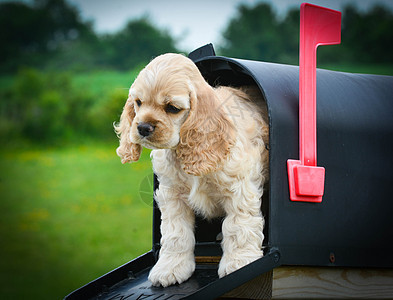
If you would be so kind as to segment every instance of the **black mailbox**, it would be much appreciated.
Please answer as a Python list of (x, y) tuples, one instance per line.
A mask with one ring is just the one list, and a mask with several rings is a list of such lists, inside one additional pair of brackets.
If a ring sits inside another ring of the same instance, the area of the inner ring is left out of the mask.
[[(326, 169), (324, 194), (322, 203), (294, 202), (290, 200), (287, 171), (287, 159), (299, 157), (298, 119), (299, 101), (299, 67), (214, 56), (214, 50), (208, 45), (189, 54), (207, 81), (212, 85), (228, 85), (232, 86), (255, 85), (259, 87), (268, 107), (270, 131), (270, 173), (269, 192), (265, 194), (262, 209), (266, 218), (265, 237), (265, 257), (221, 279), (217, 279), (216, 264), (207, 264), (203, 259), (199, 262), (194, 275), (185, 283), (166, 288), (155, 288), (147, 281), (147, 275), (157, 258), (160, 235), (160, 217), (158, 208), (154, 208), (153, 232), (153, 246), (151, 251), (70, 294), (66, 299), (137, 299), (140, 295), (174, 299), (212, 299), (227, 292), (261, 274), (281, 265), (372, 267), (393, 267), (393, 77), (344, 73), (317, 69), (317, 128), (318, 164)], [(196, 223), (196, 257), (213, 257), (221, 255), (220, 241), (221, 219), (210, 222), (198, 219)]]
[(282, 264), (329, 266), (384, 267), (393, 267), (393, 197), (391, 189), (393, 184), (393, 77), (372, 75), (351, 74), (324, 70), (317, 70), (317, 126), (318, 164), (326, 168), (325, 192), (321, 203), (290, 202), (286, 159), (299, 157), (298, 134), (298, 77), (299, 67), (219, 57), (207, 57), (196, 60), (196, 64), (210, 84), (234, 85), (257, 84), (263, 94), (268, 106), (270, 131), (270, 195), (268, 205), (268, 247), (280, 249)]

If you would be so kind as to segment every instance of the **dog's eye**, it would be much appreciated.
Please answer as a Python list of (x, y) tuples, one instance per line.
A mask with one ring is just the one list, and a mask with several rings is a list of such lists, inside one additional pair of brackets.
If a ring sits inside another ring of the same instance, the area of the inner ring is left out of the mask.
[(165, 110), (167, 113), (171, 113), (176, 114), (180, 112), (181, 110), (181, 109), (174, 106), (170, 104), (167, 104), (165, 108)]
[(138, 107), (140, 107), (142, 103), (141, 100), (137, 99), (135, 102)]

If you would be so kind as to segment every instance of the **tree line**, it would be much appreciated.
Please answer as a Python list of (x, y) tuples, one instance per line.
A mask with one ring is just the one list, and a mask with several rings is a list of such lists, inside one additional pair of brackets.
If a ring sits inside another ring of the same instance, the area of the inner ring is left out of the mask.
[[(269, 4), (260, 3), (252, 7), (244, 5), (239, 6), (237, 15), (229, 23), (223, 34), (224, 42), (220, 50), (225, 55), (268, 61), (294, 64), (298, 64), (298, 55), (300, 16), (300, 9), (291, 9), (283, 19), (279, 20)], [(318, 61), (327, 64), (340, 63), (355, 64), (380, 64), (393, 62), (393, 15), (391, 11), (383, 6), (377, 5), (370, 10), (362, 13), (354, 6), (350, 5), (344, 8), (342, 15), (342, 39), (341, 45), (324, 47), (318, 50)]]
[[(112, 125), (113, 121), (118, 121), (127, 93), (127, 88), (109, 90), (98, 95), (93, 91), (75, 86), (75, 74), (88, 71), (89, 76), (95, 75), (92, 71), (106, 69), (125, 71), (134, 73), (154, 57), (165, 52), (182, 52), (169, 32), (158, 28), (151, 23), (147, 17), (131, 20), (120, 30), (112, 34), (100, 35), (95, 32), (91, 23), (82, 20), (77, 9), (64, 0), (36, 0), (30, 5), (20, 2), (0, 3), (0, 145), (19, 140), (54, 144), (83, 139), (87, 137), (101, 139), (116, 139)], [(283, 63), (298, 64), (299, 9), (292, 10), (283, 18), (278, 18), (272, 9), (268, 4), (260, 3), (253, 6), (240, 5), (236, 14), (229, 22), (223, 33), (223, 42), (215, 47), (219, 55)], [(350, 6), (343, 12), (342, 44), (338, 46), (321, 47), (318, 54), (318, 62), (331, 63), (361, 63), (370, 64), (381, 63), (390, 64), (393, 59), (393, 20), (391, 12), (381, 7), (376, 7), (371, 11), (362, 13)], [(4, 78), (11, 78), (11, 84), (4, 85)]]
[(19, 2), (0, 3), (0, 68), (0, 72), (13, 72), (19, 68), (28, 66), (42, 69), (61, 70), (86, 70), (102, 68), (109, 68), (123, 70), (128, 70), (136, 67), (163, 52), (173, 52), (180, 51), (176, 48), (174, 38), (166, 31), (157, 28), (145, 17), (129, 21), (124, 28), (115, 33), (100, 35), (93, 30), (93, 23), (82, 20), (79, 11), (65, 0), (35, 0), (31, 5)]
[[(57, 70), (85, 70), (101, 68), (109, 68), (127, 70), (143, 65), (156, 55), (167, 52), (183, 52), (176, 45), (176, 41), (169, 32), (158, 28), (146, 17), (130, 20), (125, 27), (112, 34), (98, 34), (94, 31), (92, 22), (82, 20), (79, 11), (65, 0), (35, 0), (31, 5), (21, 2), (0, 3), (0, 72), (13, 72), (22, 66), (26, 66)], [(223, 55), (283, 63), (298, 64), (299, 9), (293, 9), (283, 18), (279, 18), (269, 4), (260, 3), (253, 6), (240, 5), (235, 16), (229, 21), (227, 27), (222, 31), (223, 42), (216, 46), (218, 53)], [(368, 12), (360, 12), (355, 6), (348, 6), (343, 10), (342, 31), (342, 44), (338, 46), (323, 47), (319, 59), (325, 63), (391, 63), (393, 59), (393, 16), (391, 11), (381, 6), (376, 6)]]

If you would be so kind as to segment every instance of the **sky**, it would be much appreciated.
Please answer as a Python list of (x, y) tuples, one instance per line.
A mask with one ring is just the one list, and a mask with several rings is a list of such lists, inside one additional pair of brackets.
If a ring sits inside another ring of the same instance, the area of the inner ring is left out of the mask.
[[(273, 8), (279, 17), (284, 17), (288, 9), (293, 8), (298, 8), (303, 1), (299, 0), (196, 0), (192, 1), (182, 0), (67, 0), (78, 8), (84, 20), (89, 20), (93, 21), (95, 30), (100, 33), (111, 33), (124, 28), (128, 20), (137, 18), (147, 15), (153, 24), (160, 28), (167, 30), (178, 40), (177, 45), (182, 51), (190, 51), (208, 43), (216, 44), (220, 43), (220, 36), (231, 18), (236, 15), (237, 8), (240, 4), (253, 5), (260, 2), (270, 3)], [(351, 4), (357, 6), (359, 10), (363, 11), (369, 9), (377, 3), (381, 3), (393, 11), (393, 0), (310, 0), (309, 3), (315, 4), (337, 10), (342, 10), (346, 5)]]

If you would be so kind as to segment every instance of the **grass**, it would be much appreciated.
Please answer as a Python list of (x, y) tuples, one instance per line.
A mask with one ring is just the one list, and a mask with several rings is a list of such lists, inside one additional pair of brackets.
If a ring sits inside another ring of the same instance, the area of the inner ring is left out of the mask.
[(0, 163), (0, 235), (1, 239), (0, 256), (0, 299), (61, 299), (71, 291), (138, 256), (151, 249), (151, 234), (152, 208), (139, 197), (139, 190), (147, 191), (150, 187), (140, 186), (141, 182), (146, 184), (146, 178), (151, 178), (152, 174), (149, 154), (146, 150), (139, 162), (131, 165), (122, 165), (114, 152), (116, 145), (94, 143), (89, 145), (52, 149), (41, 149), (1, 150)]
[(98, 102), (105, 101), (105, 96), (109, 93), (113, 92), (118, 89), (123, 89), (128, 90), (139, 72), (136, 70), (134, 71), (125, 72), (115, 71), (96, 71), (92, 72), (75, 74), (73, 80), (73, 87), (79, 90), (85, 90), (89, 92), (92, 97)]

